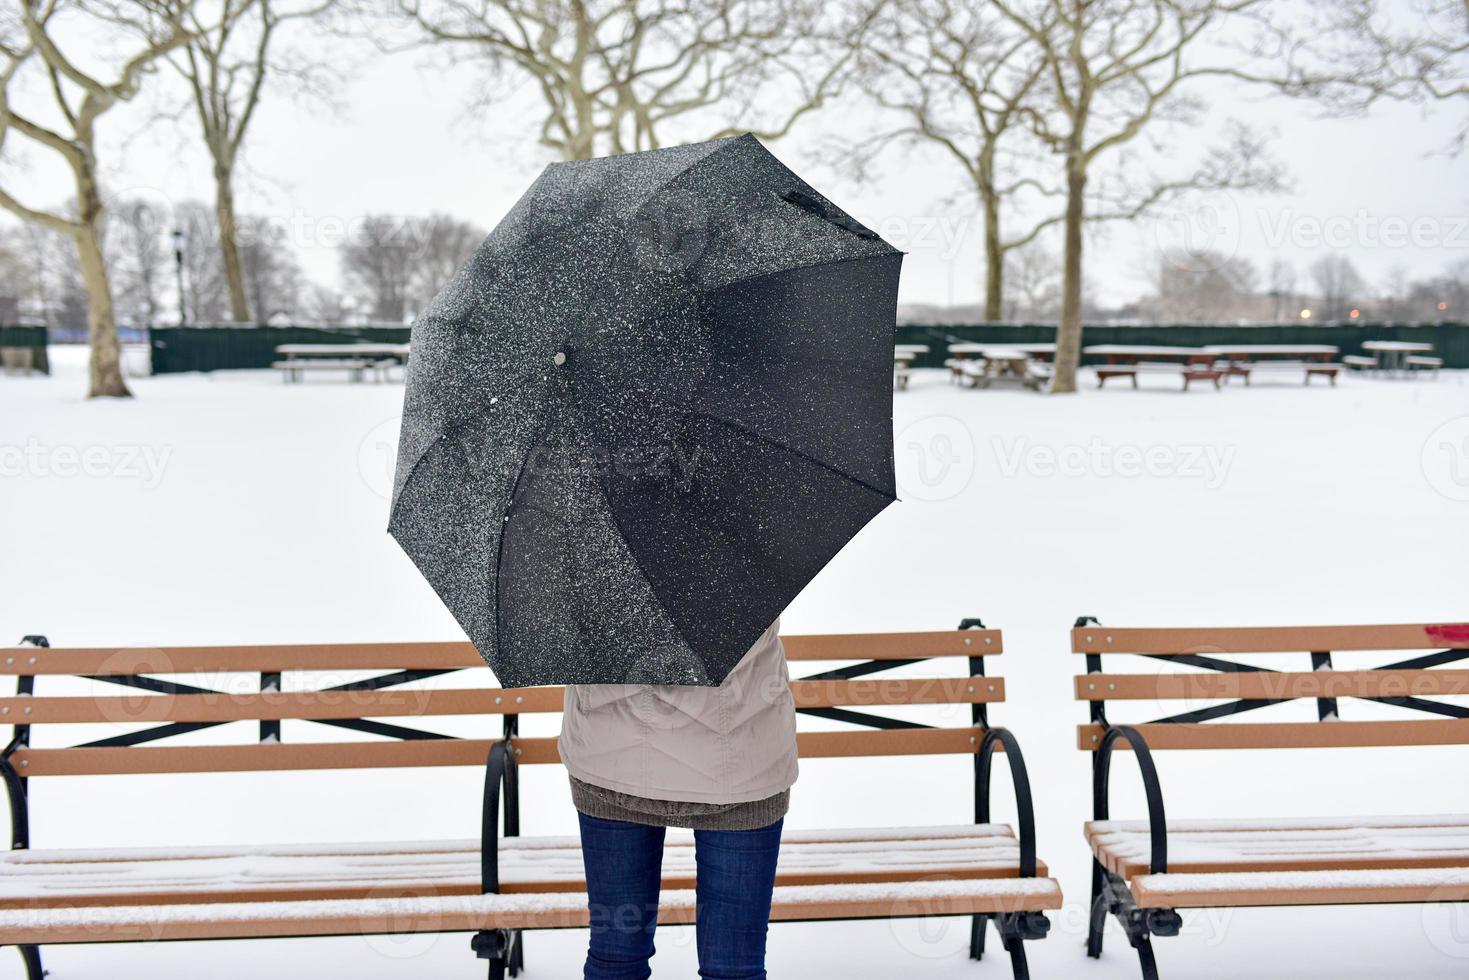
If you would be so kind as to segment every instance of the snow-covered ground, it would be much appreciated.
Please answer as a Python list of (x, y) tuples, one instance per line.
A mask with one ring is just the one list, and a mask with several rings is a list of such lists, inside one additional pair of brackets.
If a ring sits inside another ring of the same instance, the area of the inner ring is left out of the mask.
[[(1079, 828), (1089, 809), (1088, 758), (1076, 750), (1069, 624), (1083, 613), (1116, 625), (1469, 620), (1469, 373), (1411, 381), (1345, 377), (1336, 388), (1262, 377), (1253, 388), (1178, 393), (1169, 379), (1051, 399), (1015, 390), (954, 390), (939, 373), (921, 372), (896, 399), (897, 456), (903, 497), (856, 539), (796, 602), (783, 621), (788, 632), (949, 628), (968, 615), (1005, 630), (1007, 653), (994, 665), (1007, 679), (1010, 701), (991, 714), (1021, 737), (1036, 789), (1041, 851), (1069, 895), (1049, 940), (1029, 946), (1036, 977), (1135, 978), (1135, 959), (1115, 930), (1100, 964), (1082, 957), (1088, 860)], [(384, 530), (401, 386), (314, 381), (288, 387), (268, 371), (134, 379), (134, 402), (85, 402), (81, 351), (56, 349), (53, 378), (0, 377), (0, 639), (43, 632), (58, 646), (459, 638), (458, 628)], [(478, 773), (460, 770), (35, 780), (32, 789), (35, 846), (461, 838), (477, 832)], [(1469, 912), (1412, 907), (1225, 911), (1188, 916), (1185, 936), (1156, 943), (1165, 979), (1461, 977), (1469, 967)], [(1469, 812), (1468, 747), (1164, 755), (1159, 759), (1170, 814), (1180, 817)], [(46, 955), (55, 980), (306, 978), (482, 977), (464, 936), (55, 948)], [(963, 921), (778, 925), (771, 930), (771, 975), (909, 978), (1009, 977), (1004, 961), (967, 962)], [(971, 808), (966, 758), (807, 762), (787, 822), (801, 827), (963, 822)], [(571, 834), (575, 821), (559, 768), (525, 772), (526, 832)], [(582, 933), (531, 934), (528, 978), (578, 976)], [(660, 932), (657, 976), (693, 976), (695, 957), (690, 929)], [(1119, 764), (1113, 815), (1142, 815), (1135, 779)], [(1349, 717), (1382, 717), (1393, 710), (1343, 703)], [(20, 977), (18, 957), (0, 952), (0, 978)], [(286, 739), (324, 737), (288, 722)], [(1304, 704), (1262, 711), (1304, 717)]]

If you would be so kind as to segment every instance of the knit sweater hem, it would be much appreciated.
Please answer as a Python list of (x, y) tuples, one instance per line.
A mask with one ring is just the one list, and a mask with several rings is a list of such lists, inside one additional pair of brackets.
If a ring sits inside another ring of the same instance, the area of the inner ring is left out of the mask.
[(721, 804), (652, 799), (629, 794), (588, 783), (569, 775), (573, 802), (577, 810), (591, 817), (655, 826), (703, 830), (741, 831), (764, 828), (782, 818), (789, 809), (790, 790), (786, 789), (766, 798), (751, 801)]

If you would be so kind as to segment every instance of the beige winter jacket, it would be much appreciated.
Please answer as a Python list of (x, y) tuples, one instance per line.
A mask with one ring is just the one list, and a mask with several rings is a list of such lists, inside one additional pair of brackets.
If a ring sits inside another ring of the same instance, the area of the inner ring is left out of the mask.
[(798, 774), (794, 709), (777, 621), (767, 629), (719, 687), (631, 685), (573, 685), (566, 688), (559, 752), (567, 770), (580, 781), (620, 792), (653, 799), (725, 804), (766, 799), (792, 786)]

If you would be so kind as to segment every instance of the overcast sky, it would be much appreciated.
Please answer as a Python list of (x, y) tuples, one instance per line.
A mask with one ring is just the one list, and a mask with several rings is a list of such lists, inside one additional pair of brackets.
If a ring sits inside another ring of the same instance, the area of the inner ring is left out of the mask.
[[(1099, 300), (1114, 305), (1145, 293), (1161, 246), (1186, 240), (1250, 258), (1262, 274), (1276, 255), (1297, 263), (1303, 288), (1308, 264), (1332, 247), (1348, 255), (1371, 284), (1381, 284), (1397, 265), (1422, 278), (1469, 257), (1469, 153), (1455, 158), (1443, 152), (1469, 109), (1469, 102), (1434, 108), (1386, 105), (1363, 119), (1325, 119), (1309, 104), (1250, 96), (1233, 87), (1212, 91), (1211, 124), (1173, 139), (1173, 154), (1180, 162), (1196, 156), (1231, 116), (1272, 132), (1272, 151), (1287, 163), (1292, 192), (1280, 195), (1210, 195), (1185, 199), (1170, 215), (1112, 228), (1090, 242), (1089, 282)], [(335, 243), (366, 211), (408, 214), (442, 211), (489, 229), (552, 156), (536, 144), (533, 93), (522, 90), (481, 109), (466, 109), (484, 89), (481, 70), (470, 63), (447, 67), (436, 53), (370, 54), (359, 40), (316, 39), (310, 49), (332, 64), (353, 63), (333, 107), (287, 96), (267, 98), (252, 131), (238, 188), (242, 213), (269, 215), (291, 227), (305, 271), (317, 281), (338, 282)], [(901, 294), (903, 302), (966, 303), (980, 299), (980, 230), (972, 199), (962, 193), (962, 175), (934, 148), (893, 154), (865, 186), (816, 158), (828, 133), (869, 133), (879, 117), (855, 96), (822, 110), (807, 127), (770, 146), (776, 154), (841, 205), (907, 251)], [(110, 197), (147, 196), (161, 203), (212, 199), (209, 168), (191, 117), (160, 121), (154, 99), (104, 117), (104, 172)], [(69, 176), (47, 151), (3, 162), (4, 181), (29, 203), (52, 203), (70, 196)], [(149, 80), (156, 92), (176, 81), (163, 74)]]

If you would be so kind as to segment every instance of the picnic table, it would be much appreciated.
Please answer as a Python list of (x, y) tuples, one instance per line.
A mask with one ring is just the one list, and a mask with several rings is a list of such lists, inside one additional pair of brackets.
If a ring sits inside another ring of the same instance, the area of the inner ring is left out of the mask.
[(928, 345), (918, 344), (895, 344), (894, 355), (894, 389), (906, 389), (910, 378), (911, 361), (918, 355), (928, 353), (930, 349)]
[(1210, 380), (1218, 389), (1222, 373), (1214, 364), (1217, 356), (1210, 348), (1157, 345), (1138, 345), (1104, 344), (1083, 348), (1083, 354), (1105, 357), (1107, 364), (1096, 368), (1099, 388), (1104, 386), (1106, 381), (1114, 377), (1126, 377), (1131, 379), (1133, 387), (1137, 387), (1137, 374), (1144, 363), (1160, 361), (1177, 364), (1185, 392), (1193, 380)]
[(353, 382), (361, 382), (365, 371), (372, 370), (379, 379), (385, 376), (389, 367), (405, 363), (409, 355), (409, 343), (395, 343), (363, 342), (359, 343), (300, 343), (277, 345), (275, 352), (286, 359), (272, 364), (272, 368), (284, 372), (283, 377), (288, 382), (300, 381), (303, 372), (309, 370), (346, 370)]
[(1304, 369), (1307, 383), (1315, 376), (1325, 376), (1334, 384), (1341, 367), (1332, 360), (1341, 352), (1338, 346), (1321, 344), (1259, 344), (1255, 345), (1209, 345), (1203, 348), (1226, 362), (1224, 377), (1241, 376), (1248, 385), (1251, 369), (1261, 363), (1276, 367), (1299, 367)]
[[(977, 387), (987, 387), (995, 378), (1006, 377), (1017, 379), (1028, 387), (1038, 387), (1040, 383), (1049, 380), (1050, 372), (1043, 364), (1053, 358), (1057, 346), (1053, 343), (999, 343), (965, 342), (948, 345), (948, 350), (952, 357), (946, 362), (955, 381), (967, 378)], [(972, 360), (967, 355), (976, 355)]]
[(1361, 345), (1363, 350), (1372, 352), (1377, 362), (1377, 367), (1390, 375), (1413, 366), (1415, 361), (1423, 362), (1422, 366), (1439, 366), (1433, 363), (1436, 359), (1423, 356), (1432, 354), (1434, 347), (1430, 343), (1374, 340), (1365, 342)]

